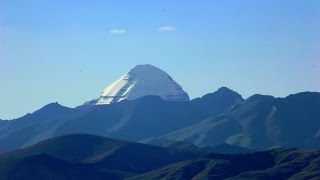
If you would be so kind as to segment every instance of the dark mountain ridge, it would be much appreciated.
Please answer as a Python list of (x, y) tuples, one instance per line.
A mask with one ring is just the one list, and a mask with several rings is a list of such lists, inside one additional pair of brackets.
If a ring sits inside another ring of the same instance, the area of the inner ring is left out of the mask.
[(316, 151), (292, 149), (278, 149), (253, 153), (233, 154), (201, 153), (191, 150), (187, 151), (183, 150), (184, 145), (189, 143), (179, 143), (174, 145), (174, 149), (116, 140), (92, 135), (82, 134), (76, 134), (52, 138), (29, 147), (11, 152), (0, 154), (0, 179), (5, 180), (16, 179), (14, 180), (53, 179), (116, 179), (175, 179), (179, 180), (188, 179), (297, 179), (317, 179), (320, 175), (320, 152)]
[(148, 96), (131, 101), (123, 101), (108, 105), (91, 106), (72, 108), (64, 107), (56, 103), (50, 104), (33, 113), (17, 119), (9, 121), (3, 126), (0, 127), (0, 152), (10, 151), (19, 148), (28, 146), (49, 138), (67, 134), (82, 133), (92, 134), (101, 136), (133, 141), (138, 141), (149, 138), (161, 136), (184, 127), (192, 125), (206, 118), (217, 115), (224, 112), (235, 104), (243, 100), (240, 95), (226, 88), (222, 88), (215, 92), (201, 98), (195, 100), (182, 102), (166, 101), (156, 96)]
[[(159, 167), (180, 161), (199, 157), (204, 155), (204, 153), (194, 152), (186, 152), (179, 150), (160, 147), (130, 142), (111, 139), (92, 135), (82, 134), (76, 134), (52, 138), (33, 145), (29, 147), (6, 153), (0, 155), (0, 174), (6, 174), (16, 168), (15, 164), (20, 165), (23, 163), (34, 165), (35, 162), (37, 166), (42, 162), (49, 167), (59, 164), (69, 167), (74, 172), (73, 166), (69, 163), (75, 164), (77, 169), (80, 164), (88, 166), (95, 171), (99, 171), (100, 174), (105, 171), (117, 171), (121, 175), (125, 175), (143, 173)], [(30, 161), (30, 158), (36, 158), (37, 162)], [(10, 164), (14, 164), (15, 167), (10, 167)], [(45, 163), (48, 159), (48, 164)]]
[(190, 179), (213, 179), (217, 180), (224, 179), (297, 179), (317, 179), (320, 175), (319, 167), (320, 167), (320, 151), (309, 151), (293, 149), (278, 149), (276, 150), (259, 152), (248, 154), (238, 154), (234, 155), (218, 154), (211, 154), (202, 158), (180, 162), (163, 167), (144, 174), (133, 177), (128, 179), (147, 179), (151, 180), (156, 179), (173, 179), (177, 180)]
[(181, 102), (165, 101), (156, 96), (148, 96), (132, 101), (124, 101), (108, 105), (67, 108), (56, 103), (50, 104), (35, 112), (14, 120), (1, 122), (0, 131), (0, 153), (28, 146), (49, 138), (67, 134), (84, 133), (131, 141), (148, 143), (154, 140), (165, 139), (176, 141), (187, 141), (200, 147), (215, 146), (225, 143), (251, 149), (265, 149), (277, 147), (291, 147), (315, 149), (320, 147), (320, 93), (312, 92), (305, 92), (291, 95), (284, 98), (275, 98), (271, 96), (255, 95), (244, 101), (239, 94), (227, 88), (220, 88), (218, 91), (190, 101)]
[(182, 140), (190, 142), (200, 146), (214, 146), (219, 144), (226, 143), (233, 145), (257, 149), (263, 149), (275, 147), (291, 147), (316, 149), (320, 147), (319, 131), (320, 127), (320, 93), (306, 92), (288, 96), (285, 98), (275, 98), (271, 96), (255, 95), (249, 98), (243, 102), (231, 108), (230, 110), (219, 116), (206, 119), (196, 124), (176, 131), (162, 137), (173, 140)]

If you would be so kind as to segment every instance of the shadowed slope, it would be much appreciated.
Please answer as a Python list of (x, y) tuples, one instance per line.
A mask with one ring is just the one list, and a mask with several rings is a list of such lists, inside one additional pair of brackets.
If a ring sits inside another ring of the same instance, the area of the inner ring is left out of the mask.
[(168, 134), (162, 137), (168, 139), (182, 141), (188, 141), (199, 146), (218, 145), (223, 143), (255, 149), (262, 149), (279, 146), (286, 147), (311, 148), (320, 148), (320, 120), (320, 93), (305, 92), (289, 96), (285, 98), (275, 98), (270, 96), (256, 95), (252, 96), (242, 103), (235, 106), (227, 112), (217, 117), (209, 118), (196, 124), (176, 131)]
[(171, 179), (179, 180), (188, 179), (213, 179), (217, 180), (224, 179), (290, 179), (310, 179), (319, 177), (319, 170), (317, 169), (320, 165), (320, 151), (308, 151), (289, 149), (279, 149), (277, 150), (261, 152), (250, 154), (232, 155), (212, 154), (202, 158), (180, 162), (163, 167), (142, 175), (137, 176), (129, 179), (147, 179), (151, 180), (156, 179), (164, 179), (162, 180)]
[(53, 138), (42, 142), (27, 148), (0, 155), (0, 163), (11, 159), (22, 158), (40, 154), (47, 154), (55, 158), (72, 163), (88, 163), (102, 168), (111, 169), (133, 173), (139, 173), (146, 172), (155, 168), (183, 160), (190, 159), (202, 155), (201, 153), (185, 152), (177, 150), (141, 144), (115, 140), (92, 135), (77, 134), (75, 135), (69, 135)]

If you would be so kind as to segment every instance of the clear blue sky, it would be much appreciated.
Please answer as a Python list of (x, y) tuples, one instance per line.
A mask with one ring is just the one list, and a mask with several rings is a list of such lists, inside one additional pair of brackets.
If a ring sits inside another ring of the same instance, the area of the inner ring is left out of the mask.
[(133, 1), (113, 0), (0, 0), (0, 119), (11, 119), (33, 111), (51, 102), (58, 102), (63, 105), (73, 107), (98, 96), (107, 85), (120, 77), (136, 64), (152, 64), (165, 70), (194, 98), (216, 90), (222, 86), (226, 86), (242, 94), (245, 98), (256, 93), (283, 97), (289, 94), (304, 91), (320, 91), (320, 0), (241, 0), (190, 0), (186, 1), (168, 0), (139, 0)]

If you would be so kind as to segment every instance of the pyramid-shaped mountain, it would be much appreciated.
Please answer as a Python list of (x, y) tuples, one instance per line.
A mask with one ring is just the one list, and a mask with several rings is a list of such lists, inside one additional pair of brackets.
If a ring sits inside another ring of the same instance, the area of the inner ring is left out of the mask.
[(117, 102), (124, 100), (132, 100), (149, 95), (153, 95), (160, 96), (163, 100), (176, 101), (188, 101), (190, 100), (188, 95), (177, 82), (172, 79), (166, 72), (158, 68), (148, 64), (146, 65), (138, 65), (133, 68), (126, 74), (116, 81), (110, 85), (101, 93), (100, 98), (97, 103), (98, 105), (105, 104), (109, 104)]

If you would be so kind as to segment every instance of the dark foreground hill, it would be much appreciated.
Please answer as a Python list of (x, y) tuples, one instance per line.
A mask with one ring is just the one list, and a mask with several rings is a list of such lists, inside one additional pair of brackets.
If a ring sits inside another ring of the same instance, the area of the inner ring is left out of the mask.
[(148, 173), (129, 178), (134, 180), (143, 179), (147, 179), (151, 180), (162, 179), (164, 180), (169, 179), (181, 180), (188, 179), (211, 179), (215, 180), (226, 179), (271, 179), (292, 179), (296, 180), (301, 179), (319, 179), (320, 175), (320, 151), (307, 151), (291, 149), (279, 149), (277, 150), (260, 152), (249, 154), (228, 155), (218, 154), (212, 154), (202, 158), (175, 163), (155, 170)]
[(202, 153), (188, 149), (188, 151), (183, 150), (179, 150), (180, 144), (173, 149), (116, 140), (90, 135), (79, 134), (58, 137), (47, 140), (29, 147), (0, 155), (0, 180), (22, 180), (47, 179), (51, 180), (78, 179), (144, 179), (221, 179), (229, 178), (238, 179), (308, 179), (320, 177), (320, 151), (309, 151), (293, 149), (280, 149), (254, 153), (238, 154), (214, 154)]
[(153, 139), (153, 141), (149, 141), (148, 144), (169, 148), (182, 150), (185, 151), (191, 151), (195, 152), (195, 151), (207, 153), (212, 153), (231, 154), (236, 154), (251, 153), (256, 152), (256, 150), (227, 144), (225, 143), (214, 146), (211, 146), (199, 147), (189, 142), (185, 141), (177, 141), (161, 139)]
[(44, 179), (49, 180), (82, 180), (93, 179), (97, 180), (108, 179), (122, 179), (125, 177), (125, 173), (118, 172), (105, 169), (101, 170), (91, 165), (82, 164), (76, 163), (71, 163), (64, 161), (58, 159), (46, 154), (41, 154), (37, 155), (34, 155), (21, 158), (8, 160), (6, 163), (1, 163), (0, 172), (1, 173), (0, 178), (2, 180), (40, 180)]
[[(51, 162), (61, 164), (67, 163), (91, 165), (93, 169), (122, 171), (125, 174), (133, 174), (146, 172), (159, 167), (183, 160), (190, 159), (203, 155), (203, 153), (195, 152), (185, 152), (174, 149), (165, 148), (129, 142), (110, 139), (92, 135), (78, 134), (76, 135), (68, 135), (50, 139), (29, 147), (0, 155), (0, 167), (10, 167), (11, 164), (18, 164), (27, 162), (31, 158), (38, 158), (40, 162), (44, 163), (48, 161), (49, 166)], [(1, 171), (4, 168), (0, 168), (0, 175)]]

